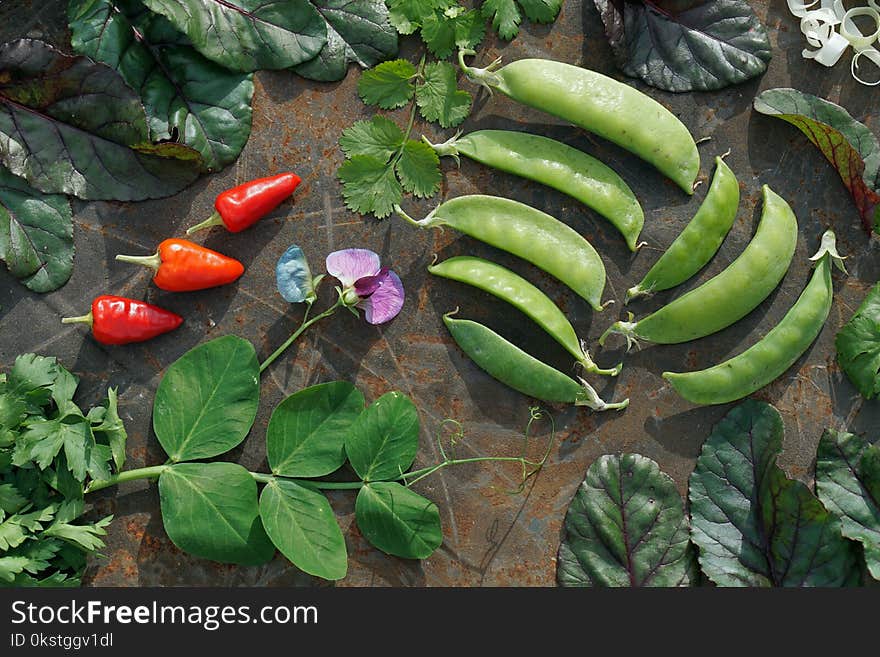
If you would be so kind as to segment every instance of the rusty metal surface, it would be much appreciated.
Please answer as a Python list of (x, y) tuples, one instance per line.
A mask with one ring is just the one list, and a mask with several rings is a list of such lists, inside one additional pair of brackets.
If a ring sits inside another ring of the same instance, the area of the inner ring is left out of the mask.
[[(442, 324), (440, 315), (456, 306), (560, 368), (568, 368), (569, 356), (511, 309), (477, 291), (446, 280), (431, 280), (424, 269), (433, 257), (469, 253), (489, 257), (531, 278), (561, 304), (580, 334), (592, 342), (622, 313), (623, 290), (638, 281), (695, 212), (707, 187), (690, 199), (633, 155), (500, 96), (481, 94), (465, 129), (501, 127), (530, 130), (564, 140), (611, 164), (631, 185), (645, 208), (644, 249), (632, 256), (612, 227), (566, 196), (468, 162), (445, 162), (442, 198), (485, 192), (508, 196), (543, 209), (580, 230), (599, 249), (609, 273), (605, 297), (619, 302), (600, 314), (555, 281), (511, 257), (455, 233), (421, 232), (396, 220), (364, 220), (343, 208), (334, 174), (342, 156), (335, 143), (342, 128), (370, 113), (357, 98), (355, 70), (341, 83), (315, 84), (286, 72), (261, 72), (256, 75), (253, 134), (238, 162), (220, 173), (204, 177), (175, 198), (134, 204), (74, 202), (76, 254), (74, 276), (62, 290), (42, 296), (28, 292), (4, 272), (0, 273), (0, 364), (5, 368), (23, 350), (55, 355), (82, 379), (81, 396), (87, 403), (100, 397), (108, 385), (119, 386), (121, 412), (129, 432), (129, 468), (165, 460), (150, 427), (151, 400), (163, 368), (195, 344), (230, 332), (252, 340), (264, 357), (296, 326), (300, 310), (286, 305), (274, 290), (274, 262), (290, 243), (300, 243), (316, 270), (329, 250), (358, 246), (373, 249), (402, 276), (408, 296), (403, 313), (391, 324), (376, 328), (342, 312), (311, 332), (263, 377), (261, 410), (249, 439), (229, 457), (252, 469), (266, 469), (264, 435), (271, 409), (285, 396), (309, 384), (340, 378), (356, 382), (371, 400), (395, 388), (414, 397), (424, 421), (419, 465), (438, 459), (433, 437), (443, 417), (462, 421), (468, 438), (461, 454), (517, 454), (530, 401), (484, 375), (455, 348)], [(599, 363), (626, 362), (619, 379), (596, 381), (604, 398), (631, 398), (629, 409), (620, 413), (555, 408), (558, 435), (546, 468), (521, 495), (508, 495), (519, 473), (496, 464), (451, 467), (417, 486), (441, 508), (445, 543), (431, 558), (419, 563), (388, 557), (369, 547), (353, 525), (353, 494), (331, 495), (350, 553), (349, 576), (340, 584), (408, 586), (553, 585), (561, 518), (587, 466), (601, 454), (633, 450), (656, 460), (684, 492), (702, 442), (730, 405), (698, 409), (679, 398), (660, 376), (663, 370), (704, 367), (742, 351), (777, 323), (807, 282), (808, 261), (824, 228), (835, 227), (851, 276), (835, 278), (836, 297), (830, 318), (816, 343), (782, 378), (755, 395), (780, 409), (787, 429), (781, 463), (791, 475), (811, 483), (815, 449), (823, 427), (831, 425), (877, 437), (878, 403), (863, 403), (835, 364), (833, 338), (880, 274), (877, 241), (866, 238), (845, 189), (827, 162), (793, 127), (751, 112), (751, 99), (762, 89), (789, 85), (837, 101), (878, 133), (878, 92), (853, 83), (846, 63), (828, 71), (801, 59), (801, 33), (780, 0), (752, 0), (771, 33), (774, 57), (764, 78), (721, 92), (672, 95), (641, 87), (677, 113), (697, 138), (712, 137), (701, 147), (703, 180), (710, 176), (713, 157), (725, 151), (743, 189), (737, 223), (709, 267), (687, 285), (630, 307), (640, 316), (707, 279), (732, 261), (751, 237), (760, 212), (760, 184), (768, 183), (792, 205), (800, 222), (800, 235), (793, 265), (779, 288), (746, 319), (718, 334), (680, 346), (649, 346), (625, 356), (618, 348), (595, 353)], [(258, 569), (220, 566), (177, 551), (163, 532), (155, 485), (136, 481), (95, 499), (99, 511), (114, 513), (105, 560), (92, 563), (86, 577), (90, 585), (321, 585), (280, 558)], [(210, 214), (214, 196), (236, 183), (285, 169), (296, 170), (304, 179), (294, 204), (283, 206), (258, 228), (236, 237), (215, 230), (198, 240), (243, 261), (248, 271), (235, 286), (185, 295), (164, 293), (150, 285), (149, 274), (112, 260), (116, 252), (151, 253), (157, 243)], [(583, 65), (617, 77), (593, 2), (569, 0), (553, 26), (526, 25), (511, 45), (489, 38), (477, 62), (545, 56)], [(108, 348), (94, 343), (81, 328), (61, 326), (59, 316), (80, 314), (99, 291), (141, 297), (187, 316), (179, 331), (142, 345)], [(67, 50), (62, 3), (1, 1), (0, 38), (28, 35), (47, 39)], [(407, 205), (415, 217), (431, 208), (436, 201)]]

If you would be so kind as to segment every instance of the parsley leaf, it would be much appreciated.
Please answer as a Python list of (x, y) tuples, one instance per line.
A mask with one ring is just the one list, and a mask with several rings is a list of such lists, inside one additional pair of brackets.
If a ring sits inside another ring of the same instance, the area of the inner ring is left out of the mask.
[(412, 80), (417, 73), (416, 68), (411, 62), (401, 59), (381, 63), (377, 66), (362, 73), (358, 83), (358, 92), (363, 102), (369, 105), (376, 105), (384, 109), (395, 109), (403, 106), (412, 98), (415, 91), (415, 86)]
[(455, 68), (447, 62), (433, 62), (425, 66), (424, 83), (416, 90), (416, 101), (422, 115), (426, 120), (439, 122), (442, 127), (447, 128), (456, 126), (463, 122), (470, 112), (472, 100), (471, 95), (467, 92), (457, 89), (456, 74)]
[(96, 439), (100, 438), (107, 441), (112, 454), (112, 459), (117, 470), (121, 470), (125, 461), (125, 447), (127, 439), (127, 433), (118, 412), (118, 400), (116, 388), (109, 388), (106, 406), (98, 407), (89, 412), (89, 420), (94, 424), (97, 419), (97, 426), (91, 427)]
[(880, 282), (871, 289), (851, 320), (841, 329), (836, 338), (836, 346), (839, 363), (849, 379), (867, 400), (880, 395)]
[(343, 184), (342, 194), (350, 210), (363, 214), (374, 213), (379, 219), (391, 214), (394, 205), (402, 201), (402, 188), (395, 175), (393, 168), (386, 166), (386, 163), (372, 156), (366, 155), (355, 155), (339, 168), (337, 175)]
[(439, 167), (439, 157), (432, 147), (422, 141), (408, 140), (405, 144), (396, 168), (401, 184), (406, 191), (423, 198), (432, 196), (439, 189), (442, 176)]
[(15, 485), (10, 483), (0, 484), (0, 510), (8, 514), (15, 513), (25, 506), (27, 500), (19, 492)]
[(402, 146), (405, 137), (401, 129), (391, 120), (381, 115), (374, 115), (370, 121), (359, 121), (343, 131), (339, 144), (346, 156), (351, 158), (355, 155), (369, 155), (385, 162)]

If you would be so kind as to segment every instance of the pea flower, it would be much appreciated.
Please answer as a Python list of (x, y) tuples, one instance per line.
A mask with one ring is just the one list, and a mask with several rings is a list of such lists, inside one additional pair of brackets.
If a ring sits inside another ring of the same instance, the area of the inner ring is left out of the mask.
[(402, 308), (405, 298), (404, 288), (398, 275), (386, 267), (382, 267), (379, 256), (372, 250), (355, 248), (337, 251), (328, 255), (326, 259), (327, 273), (338, 279), (342, 285), (341, 292), (342, 301), (346, 307), (363, 309), (366, 322), (374, 325), (385, 323), (397, 316)]

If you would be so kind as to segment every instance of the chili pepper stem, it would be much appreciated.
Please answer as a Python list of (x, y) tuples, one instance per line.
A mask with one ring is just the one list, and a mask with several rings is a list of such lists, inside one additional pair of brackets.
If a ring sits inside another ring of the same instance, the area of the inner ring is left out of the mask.
[(210, 228), (214, 226), (222, 226), (224, 223), (219, 211), (215, 211), (209, 218), (187, 229), (185, 234), (190, 235), (201, 230)]
[(87, 314), (82, 316), (70, 317), (65, 317), (61, 318), (61, 323), (64, 324), (85, 323), (92, 327), (94, 319), (92, 311)]
[(157, 271), (162, 263), (161, 256), (157, 253), (150, 256), (133, 256), (121, 254), (115, 256), (115, 260), (145, 266)]

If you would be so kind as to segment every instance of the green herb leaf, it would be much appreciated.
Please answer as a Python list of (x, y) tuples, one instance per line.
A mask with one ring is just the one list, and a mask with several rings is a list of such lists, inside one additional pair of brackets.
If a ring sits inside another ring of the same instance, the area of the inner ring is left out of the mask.
[(681, 498), (672, 479), (662, 472), (656, 462), (637, 454), (603, 455), (590, 466), (566, 513), (563, 537), (557, 562), (557, 580), (561, 586), (606, 586), (610, 587), (645, 586), (687, 586), (697, 578), (695, 555), (689, 544), (689, 529)]
[(442, 177), (439, 166), (439, 157), (432, 147), (422, 141), (408, 140), (405, 144), (396, 166), (396, 170), (403, 188), (418, 197), (431, 197), (439, 190)]
[(7, 551), (0, 559), (0, 581), (17, 586), (23, 585), (18, 581), (17, 576), (25, 572), (36, 574), (42, 570), (50, 567), (50, 560), (54, 558), (60, 546), (57, 541), (43, 540), (30, 541), (17, 548)]
[(422, 115), (426, 120), (439, 122), (442, 127), (447, 128), (454, 127), (462, 123), (469, 114), (472, 102), (472, 98), (470, 94), (457, 88), (455, 68), (447, 62), (433, 62), (425, 66), (425, 77), (424, 84), (420, 85), (416, 92), (416, 101)]
[(719, 586), (841, 586), (850, 581), (856, 562), (849, 544), (840, 534), (840, 524), (801, 482), (787, 478), (775, 462), (782, 445), (783, 425), (779, 412), (766, 403), (747, 400), (731, 410), (715, 428), (703, 447), (690, 481), (689, 491), (693, 542), (699, 547), (699, 559), (703, 572)]
[(29, 538), (30, 534), (42, 531), (44, 526), (54, 518), (55, 506), (48, 506), (28, 513), (19, 513), (11, 515), (0, 524), (0, 551), (6, 551), (22, 544)]
[(268, 562), (273, 557), (274, 547), (265, 532), (259, 514), (256, 483), (248, 471), (235, 463), (211, 463), (182, 463), (171, 466), (161, 474), (158, 485), (163, 523), (168, 536), (177, 547), (195, 556), (225, 563), (244, 565), (258, 565)]
[(411, 399), (399, 392), (390, 392), (383, 395), (363, 411), (351, 427), (345, 439), (345, 449), (352, 466), (361, 479), (369, 482), (396, 479), (410, 468), (418, 451), (420, 423), (417, 409)]
[(148, 116), (151, 136), (154, 141), (169, 139), (187, 144), (199, 152), (207, 169), (220, 169), (238, 156), (250, 136), (252, 114), (251, 103), (254, 88), (252, 75), (232, 72), (207, 59), (193, 48), (191, 42), (181, 34), (162, 16), (149, 12), (140, 2), (132, 0), (71, 0), (68, 6), (72, 48), (114, 68), (141, 97)]
[(348, 208), (362, 214), (374, 213), (379, 219), (390, 215), (395, 204), (399, 204), (402, 199), (402, 188), (395, 175), (393, 168), (386, 166), (386, 163), (372, 156), (364, 155), (355, 155), (340, 166), (337, 175), (343, 185), (342, 193)]
[(492, 19), (492, 26), (502, 39), (509, 40), (513, 39), (518, 33), (520, 23), (522, 19), (519, 9), (515, 0), (485, 0), (482, 5), (482, 14), (487, 18)]
[(172, 461), (203, 459), (220, 455), (235, 447), (245, 439), (255, 419), (259, 401), (259, 364), (252, 344), (244, 339), (229, 335), (209, 341), (190, 350), (168, 368), (159, 385), (154, 402), (153, 425), (158, 440)]
[(443, 10), (454, 5), (455, 0), (385, 0), (390, 12), (389, 16), (391, 24), (395, 27), (400, 34), (408, 35), (418, 30), (426, 19), (435, 15), (436, 10)]
[(415, 85), (412, 81), (417, 72), (415, 66), (407, 60), (399, 59), (391, 61), (384, 62), (373, 68), (363, 72), (358, 82), (358, 92), (363, 102), (369, 105), (375, 105), (387, 110), (398, 108), (406, 104), (413, 96), (415, 92)]
[(13, 175), (4, 167), (0, 165), (0, 259), (5, 262), (11, 274), (34, 292), (47, 292), (57, 289), (66, 283), (72, 272), (74, 250), (72, 216), (70, 205), (66, 197), (59, 195), (46, 195), (29, 186), (25, 180)]
[(403, 131), (392, 121), (384, 116), (376, 114), (368, 121), (364, 120), (358, 121), (344, 130), (339, 140), (339, 144), (346, 156), (350, 158), (356, 155), (366, 155), (371, 156), (386, 163), (391, 157), (403, 144), (405, 137)]
[(290, 481), (276, 480), (265, 486), (260, 497), (260, 514), (267, 533), (279, 551), (301, 570), (312, 575), (330, 580), (338, 580), (344, 578), (347, 572), (347, 552), (344, 538), (328, 501), (321, 493)]
[(852, 318), (845, 324), (837, 335), (835, 342), (838, 360), (843, 370), (849, 379), (866, 399), (871, 399), (880, 395), (880, 282), (870, 290)]
[(296, 67), (296, 72), (307, 78), (320, 81), (334, 81), (344, 78), (349, 63), (355, 63), (365, 68), (372, 66), (396, 54), (398, 49), (397, 32), (389, 22), (389, 11), (383, 0), (310, 0), (327, 24), (328, 41), (318, 55), (312, 60)]
[(438, 508), (434, 503), (398, 483), (390, 482), (376, 482), (362, 486), (356, 500), (356, 521), (361, 532), (372, 545), (389, 554), (403, 558), (426, 559), (442, 544), (442, 533)]
[(10, 483), (0, 484), (0, 509), (7, 514), (12, 514), (20, 510), (27, 502), (27, 498), (19, 494), (17, 489), (14, 484)]
[[(118, 401), (116, 388), (109, 388), (106, 406), (100, 407), (100, 418), (96, 426), (92, 426), (92, 430), (96, 437), (106, 440), (111, 450), (113, 461), (118, 471), (122, 469), (125, 461), (125, 449), (127, 438), (127, 433), (118, 412)], [(89, 420), (98, 419), (98, 415), (94, 415), (90, 412)]]
[(754, 107), (757, 112), (781, 119), (797, 127), (818, 148), (837, 171), (853, 199), (866, 230), (880, 233), (880, 152), (880, 143), (871, 131), (863, 124), (855, 120), (844, 108), (821, 98), (793, 89), (768, 89), (755, 98)]
[(164, 16), (181, 32), (187, 35), (195, 47), (206, 57), (231, 70), (249, 72), (261, 69), (281, 69), (291, 67), (310, 60), (319, 54), (327, 42), (327, 23), (309, 0), (287, 0), (281, 4), (272, 0), (147, 0), (141, 0), (149, 9)]
[(880, 448), (855, 435), (826, 429), (820, 440), (817, 453), (816, 470), (816, 487), (819, 498), (828, 510), (840, 520), (840, 526), (843, 536), (862, 543), (866, 565), (873, 579), (880, 580)]
[(0, 79), (10, 80), (0, 90), (0, 140), (10, 145), (0, 150), (0, 163), (42, 192), (71, 194), (86, 200), (138, 201), (177, 193), (198, 177), (201, 161), (197, 152), (183, 145), (171, 143), (154, 144), (150, 142), (144, 108), (139, 97), (114, 70), (85, 57), (69, 57), (39, 41), (21, 39), (0, 46)]
[(718, 89), (743, 82), (765, 72), (771, 56), (771, 48), (768, 33), (746, 0), (716, 0), (712, 2), (686, 2), (677, 7), (666, 4), (660, 9), (655, 2), (595, 0), (619, 68), (627, 75), (639, 78), (651, 86), (673, 92)]
[(290, 396), (280, 403), (272, 413), (267, 430), (267, 458), (273, 474), (294, 477), (317, 477), (332, 473), (345, 463), (344, 442), (353, 424), (364, 410), (365, 402), (363, 394), (347, 381), (336, 381), (306, 388)]

